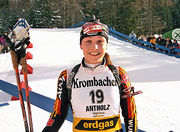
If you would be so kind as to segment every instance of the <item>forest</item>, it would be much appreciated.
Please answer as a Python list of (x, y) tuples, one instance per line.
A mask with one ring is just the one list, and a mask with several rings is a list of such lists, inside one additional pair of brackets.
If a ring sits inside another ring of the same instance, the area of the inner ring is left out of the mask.
[(125, 34), (129, 34), (132, 30), (138, 34), (146, 34), (144, 35), (153, 34), (162, 34), (166, 32), (180, 27), (180, 0), (0, 0), (0, 33), (8, 32), (16, 22), (18, 18), (25, 18), (31, 26), (33, 28), (66, 28), (74, 24), (84, 21), (84, 18), (87, 14), (91, 16), (94, 15), (103, 23), (104, 23), (118, 31)]

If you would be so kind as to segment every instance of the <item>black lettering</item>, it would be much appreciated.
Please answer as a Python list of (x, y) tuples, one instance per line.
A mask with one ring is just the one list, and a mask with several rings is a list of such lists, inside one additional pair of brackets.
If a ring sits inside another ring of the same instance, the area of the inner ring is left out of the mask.
[(86, 112), (89, 111), (89, 106), (86, 106)]
[(112, 80), (112, 86), (115, 86), (115, 80)]
[(82, 86), (85, 87), (86, 87), (86, 82), (84, 81), (82, 81)]
[(101, 109), (101, 105), (98, 105), (97, 107), (97, 111), (100, 111)]
[(96, 105), (94, 106), (93, 107), (93, 111), (96, 111), (96, 107), (97, 109)]
[[(112, 80), (107, 77), (104, 79), (99, 79), (97, 80), (94, 76), (92, 80), (85, 80), (79, 81), (79, 78), (77, 78), (73, 80), (73, 84), (74, 88), (88, 87), (97, 86), (117, 86), (117, 84), (116, 80), (113, 80), (112, 78)], [(60, 83), (59, 85), (61, 85)]]
[(87, 80), (87, 87), (89, 87), (93, 86), (93, 80)]
[(86, 106), (86, 112), (91, 111), (89, 112), (94, 111), (100, 111), (109, 110), (110, 106), (109, 104), (105, 105), (96, 105)]
[(74, 78), (73, 85), (74, 83), (74, 88), (79, 88), (78, 84), (77, 80), (78, 82), (78, 78), (76, 78), (75, 80)]
[(81, 89), (81, 85), (82, 81), (79, 81), (79, 86)]
[(91, 112), (92, 110), (93, 112), (93, 106), (89, 106)]
[(94, 85), (97, 86), (98, 86), (98, 82), (95, 77), (93, 77)]
[(99, 79), (99, 86), (103, 86), (103, 82), (102, 79)]
[(106, 86), (107, 86), (107, 80), (105, 78), (103, 81), (103, 85)]
[(107, 105), (107, 110), (109, 110), (110, 105)]
[(107, 82), (107, 86), (111, 86), (111, 79), (110, 81), (108, 77), (106, 77)]

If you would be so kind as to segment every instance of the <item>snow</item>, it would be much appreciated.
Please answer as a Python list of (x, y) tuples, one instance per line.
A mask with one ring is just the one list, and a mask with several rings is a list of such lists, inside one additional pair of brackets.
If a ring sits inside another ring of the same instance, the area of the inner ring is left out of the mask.
[[(178, 101), (180, 93), (180, 59), (140, 48), (126, 42), (124, 42), (110, 36), (108, 48), (108, 52), (110, 55), (114, 64), (123, 67), (127, 72), (134, 87), (138, 90), (142, 90), (143, 94), (135, 96), (138, 118), (139, 129), (149, 132), (167, 132), (171, 131), (176, 132), (180, 131), (180, 111), (180, 105)], [(29, 85), (35, 93), (39, 93), (55, 100), (56, 95), (57, 79), (61, 71), (68, 67), (79, 63), (83, 56), (79, 46), (79, 38), (80, 28), (76, 28), (72, 29), (30, 29), (31, 41), (33, 44), (33, 48), (28, 50), (33, 56), (33, 60), (28, 60), (28, 64), (33, 67), (33, 74), (28, 74)], [(1, 124), (0, 131), (7, 132), (24, 132), (24, 127), (20, 105), (20, 101), (11, 101), (11, 95), (10, 95), (0, 90), (0, 120)], [(0, 54), (0, 79), (16, 85), (16, 80), (12, 66), (10, 54)], [(50, 113), (31, 104), (33, 123), (35, 132), (40, 132), (45, 126), (48, 120)], [(60, 132), (72, 132), (72, 123), (66, 120), (61, 129)]]

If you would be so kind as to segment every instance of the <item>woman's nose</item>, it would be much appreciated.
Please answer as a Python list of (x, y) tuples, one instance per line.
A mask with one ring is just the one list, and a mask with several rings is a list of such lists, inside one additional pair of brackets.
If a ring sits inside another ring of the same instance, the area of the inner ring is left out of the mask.
[(98, 45), (96, 44), (92, 44), (92, 48), (94, 49), (98, 49)]
[(98, 49), (98, 45), (96, 43), (95, 45), (95, 49)]

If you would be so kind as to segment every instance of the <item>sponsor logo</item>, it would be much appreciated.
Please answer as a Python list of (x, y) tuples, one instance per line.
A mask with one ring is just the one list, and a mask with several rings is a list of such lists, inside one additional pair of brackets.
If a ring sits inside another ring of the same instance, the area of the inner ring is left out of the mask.
[(105, 112), (93, 112), (93, 117), (103, 117)]
[(133, 132), (133, 120), (129, 120), (128, 123), (128, 132)]
[(180, 28), (176, 28), (178, 29), (173, 30), (172, 35), (173, 39), (175, 39), (179, 41), (180, 41)]
[(90, 35), (92, 33), (102, 32), (102, 26), (98, 24), (94, 25), (89, 25), (83, 29), (84, 34), (89, 34)]
[(79, 81), (79, 78), (74, 79), (73, 82), (73, 87), (76, 88), (86, 87), (97, 86), (117, 86), (117, 83), (115, 79), (110, 80), (107, 76), (105, 79), (96, 79), (94, 76), (92, 80), (85, 80)]
[(106, 130), (110, 129), (115, 128), (116, 125), (119, 117), (115, 117), (113, 118), (106, 119), (100, 120), (82, 120), (77, 124), (75, 128), (79, 130), (86, 130), (95, 131), (102, 130)]
[(65, 80), (63, 76), (59, 78), (58, 85), (57, 97), (61, 100), (61, 96), (63, 87), (63, 83)]

